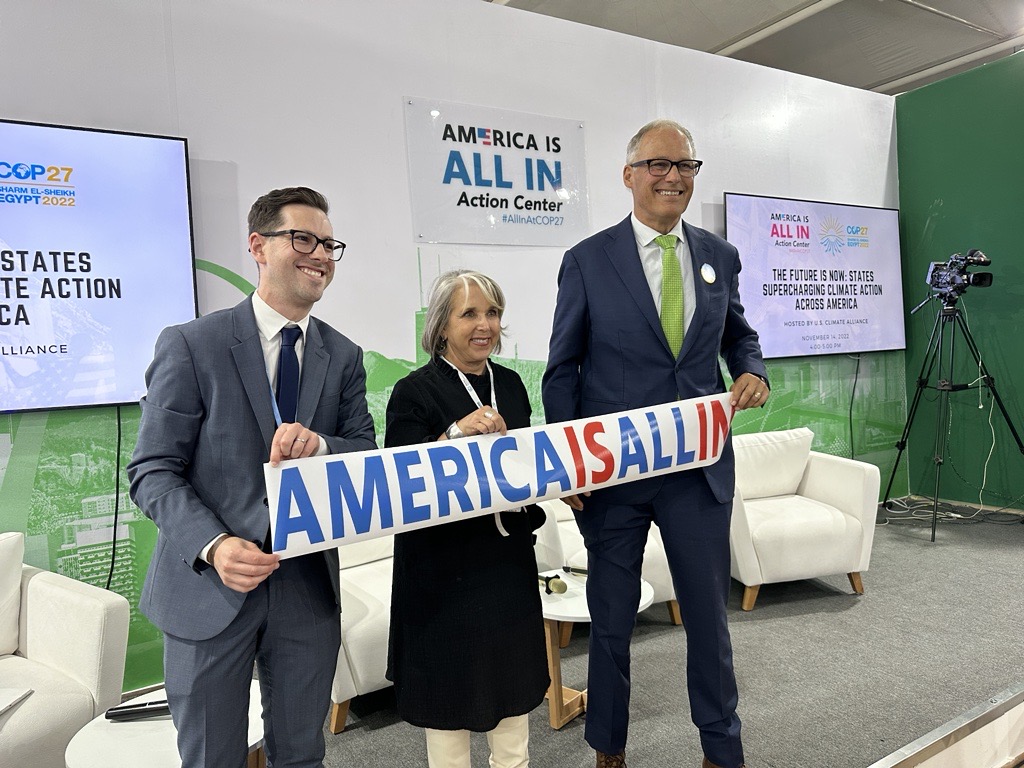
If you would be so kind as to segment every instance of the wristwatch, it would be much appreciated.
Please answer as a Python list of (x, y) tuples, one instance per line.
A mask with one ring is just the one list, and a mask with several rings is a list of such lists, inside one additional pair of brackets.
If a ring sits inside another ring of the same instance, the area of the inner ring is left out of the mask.
[(455, 421), (446, 429), (445, 434), (448, 439), (451, 440), (457, 439), (465, 437), (465, 433), (459, 428), (457, 421)]

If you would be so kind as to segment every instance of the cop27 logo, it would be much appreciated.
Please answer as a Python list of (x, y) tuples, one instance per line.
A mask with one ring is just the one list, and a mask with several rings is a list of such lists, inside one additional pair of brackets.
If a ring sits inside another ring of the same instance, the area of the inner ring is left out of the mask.
[(41, 176), (45, 176), (45, 181), (58, 183), (63, 182), (69, 182), (74, 168), (57, 166), (45, 166), (38, 164), (0, 162), (0, 179), (14, 179), (20, 181), (37, 182)]
[(836, 255), (841, 252), (844, 244), (843, 227), (839, 220), (831, 215), (823, 220), (819, 231), (820, 237), (820, 243), (826, 252), (831, 255)]

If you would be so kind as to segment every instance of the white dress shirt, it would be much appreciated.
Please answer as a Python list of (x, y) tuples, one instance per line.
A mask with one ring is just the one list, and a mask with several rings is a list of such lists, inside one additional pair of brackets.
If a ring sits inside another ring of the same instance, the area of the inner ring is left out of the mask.
[(267, 375), (272, 388), (276, 386), (277, 369), (281, 346), (281, 330), (286, 326), (291, 325), (298, 326), (302, 333), (295, 345), (295, 351), (299, 362), (300, 376), (303, 362), (304, 343), (309, 321), (309, 314), (296, 322), (291, 321), (269, 306), (258, 294), (254, 293), (251, 298), (266, 365)]

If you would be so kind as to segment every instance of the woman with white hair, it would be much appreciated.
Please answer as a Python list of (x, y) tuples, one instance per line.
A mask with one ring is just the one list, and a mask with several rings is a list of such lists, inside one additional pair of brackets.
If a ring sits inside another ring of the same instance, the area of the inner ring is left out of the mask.
[[(395, 686), (399, 715), (412, 724), (425, 728), (429, 768), (470, 768), (470, 731), (487, 733), (491, 768), (522, 768), (529, 764), (527, 714), (542, 702), (549, 683), (533, 533), (544, 521), (543, 511), (534, 506), (396, 534), (388, 673)], [(421, 344), (432, 360), (397, 383), (387, 407), (385, 445), (390, 447), (494, 433), (530, 426), (531, 409), (525, 388), (517, 373), (490, 360), (500, 350), (505, 296), (494, 281), (477, 272), (458, 270), (441, 275), (432, 287)]]

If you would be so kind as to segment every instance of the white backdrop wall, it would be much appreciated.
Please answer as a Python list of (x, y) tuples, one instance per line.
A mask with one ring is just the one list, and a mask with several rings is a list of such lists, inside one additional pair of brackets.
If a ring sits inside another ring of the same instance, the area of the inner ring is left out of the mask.
[[(523, 359), (545, 359), (562, 247), (432, 245), (416, 246), (412, 229), (404, 132), (403, 97), (426, 97), (574, 119), (584, 125), (592, 230), (610, 226), (628, 213), (631, 197), (620, 181), (626, 143), (637, 127), (654, 117), (674, 117), (695, 132), (697, 157), (706, 160), (686, 219), (721, 234), (723, 190), (890, 207), (897, 207), (894, 98), (471, 0), (32, 0), (0, 0), (0, 34), (4, 40), (0, 89), (0, 117), (181, 136), (189, 138), (197, 257), (223, 265), (255, 282), (256, 271), (245, 248), (245, 215), (254, 198), (273, 187), (302, 184), (322, 190), (331, 201), (335, 235), (350, 245), (332, 286), (316, 312), (365, 347), (393, 358), (415, 359), (414, 314), (421, 304), (416, 258), (421, 257), (425, 283), (441, 268), (465, 264), (496, 276), (508, 293), (511, 339)], [(232, 305), (242, 297), (233, 287), (204, 273), (199, 279), (201, 312)]]

